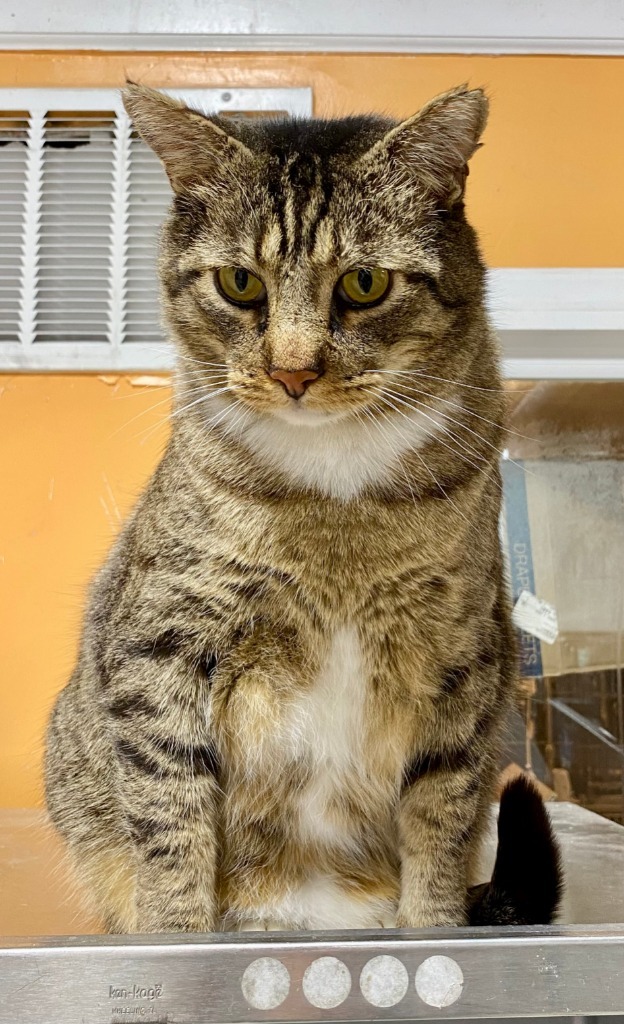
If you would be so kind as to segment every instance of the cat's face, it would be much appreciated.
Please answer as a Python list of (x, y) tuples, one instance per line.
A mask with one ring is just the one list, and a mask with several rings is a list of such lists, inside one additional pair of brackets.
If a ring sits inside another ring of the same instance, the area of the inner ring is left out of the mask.
[(139, 131), (163, 160), (177, 197), (164, 232), (160, 266), (166, 315), (178, 343), (181, 359), (180, 385), (220, 390), (222, 401), (237, 402), (259, 414), (310, 426), (363, 414), (380, 405), (375, 383), (387, 384), (389, 371), (427, 371), (429, 375), (448, 378), (464, 355), (456, 326), (465, 311), (482, 303), (482, 270), (474, 237), (463, 217), (462, 195), (467, 165), (485, 121), (486, 101), (480, 91), (457, 90), (434, 102), (401, 126), (377, 117), (324, 122), (245, 122), (203, 117), (152, 91), (132, 86), (125, 99)]

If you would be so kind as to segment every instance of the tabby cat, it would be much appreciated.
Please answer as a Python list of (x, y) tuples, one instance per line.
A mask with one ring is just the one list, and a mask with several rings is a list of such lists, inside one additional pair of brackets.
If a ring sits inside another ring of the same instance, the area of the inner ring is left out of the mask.
[(504, 411), (497, 348), (484, 309), (484, 268), (462, 204), (468, 165), (487, 118), (484, 93), (462, 87), (437, 98), (402, 124), (375, 115), (332, 120), (242, 120), (206, 116), (148, 88), (129, 85), (124, 98), (135, 127), (166, 168), (175, 196), (162, 236), (160, 267), (164, 312), (179, 354), (172, 431), (167, 450), (93, 587), (75, 673), (57, 701), (47, 735), (47, 802), (109, 930), (149, 932), (230, 929), (461, 925), (474, 902), (466, 896), (484, 827), (501, 727), (514, 685), (514, 647), (497, 534), (501, 491), (498, 463)]

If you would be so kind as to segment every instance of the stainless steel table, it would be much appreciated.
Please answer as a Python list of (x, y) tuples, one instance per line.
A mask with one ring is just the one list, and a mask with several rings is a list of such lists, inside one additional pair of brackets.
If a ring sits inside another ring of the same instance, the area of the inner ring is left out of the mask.
[[(551, 928), (315, 933), (288, 935), (279, 933), (117, 938), (97, 934), (97, 922), (86, 915), (64, 877), (58, 844), (38, 812), (12, 811), (0, 816), (0, 934), (18, 936), (0, 940), (0, 1024), (111, 1024), (122, 1021), (145, 1021), (157, 1024), (219, 1024), (266, 1021), (345, 1021), (496, 1018), (624, 1015), (624, 829), (570, 803), (549, 806), (562, 847), (568, 885), (560, 924)], [(494, 842), (484, 860), (484, 878), (488, 874)]]

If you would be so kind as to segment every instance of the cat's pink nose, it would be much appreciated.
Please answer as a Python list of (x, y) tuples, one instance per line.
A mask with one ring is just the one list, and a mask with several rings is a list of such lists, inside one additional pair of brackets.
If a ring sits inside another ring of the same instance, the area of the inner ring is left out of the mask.
[(308, 384), (319, 377), (319, 373), (311, 369), (306, 369), (295, 371), (289, 371), (279, 368), (269, 370), (269, 375), (272, 379), (280, 381), (289, 395), (294, 398), (298, 398), (303, 395)]

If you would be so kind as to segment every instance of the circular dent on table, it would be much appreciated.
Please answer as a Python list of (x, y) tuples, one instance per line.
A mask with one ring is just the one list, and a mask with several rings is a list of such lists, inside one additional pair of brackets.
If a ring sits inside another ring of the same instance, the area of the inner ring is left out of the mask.
[(302, 985), (304, 994), (310, 1004), (321, 1009), (331, 1009), (343, 1003), (350, 993), (351, 987), (351, 977), (348, 969), (344, 963), (335, 957), (321, 957), (309, 965), (304, 973)]
[(437, 955), (428, 958), (420, 964), (416, 972), (415, 985), (417, 993), (421, 1000), (430, 1006), (441, 1008), (451, 1005), (457, 1001), (462, 993), (464, 980), (463, 973), (459, 965), (453, 959), (446, 956)]
[(281, 1005), (288, 996), (290, 987), (290, 978), (288, 970), (279, 960), (271, 957), (264, 957), (251, 962), (243, 973), (241, 984), (243, 995), (247, 1002), (256, 1009), (265, 1010), (273, 1009)]
[(372, 1005), (379, 1008), (386, 1008), (394, 1006), (402, 1000), (408, 991), (409, 983), (409, 978), (407, 970), (403, 963), (394, 956), (386, 955), (380, 955), (368, 961), (361, 972), (360, 979), (360, 988), (363, 996)]

